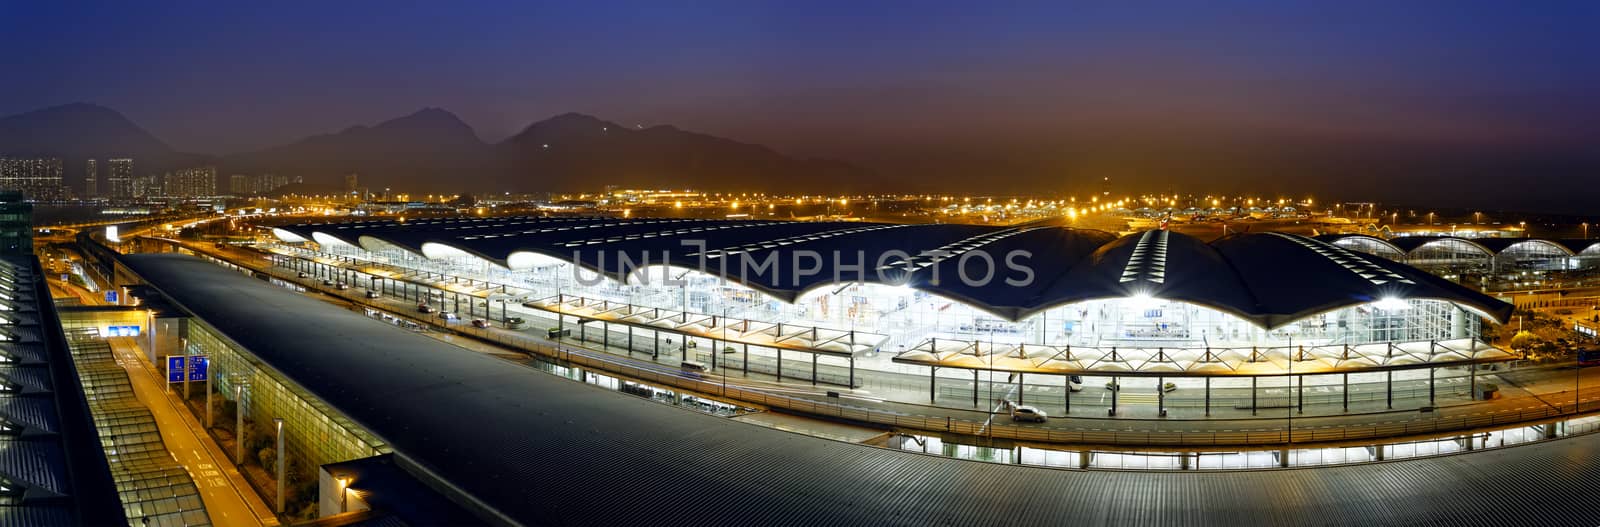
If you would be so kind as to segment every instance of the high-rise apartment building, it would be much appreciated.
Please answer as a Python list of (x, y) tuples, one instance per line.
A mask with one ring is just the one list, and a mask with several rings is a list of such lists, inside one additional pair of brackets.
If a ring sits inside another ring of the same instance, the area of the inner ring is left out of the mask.
[(143, 176), (138, 176), (131, 179), (129, 185), (130, 192), (129, 197), (136, 199), (154, 198), (163, 195), (161, 182), (162, 180), (161, 176), (156, 174), (148, 174)]
[(98, 160), (90, 158), (86, 161), (85, 170), (84, 198), (93, 198), (97, 196), (98, 176)]
[(345, 193), (348, 194), (354, 193), (359, 189), (358, 174), (354, 173), (345, 175)]
[(186, 198), (197, 197), (207, 197), (216, 195), (216, 169), (213, 165), (180, 170), (168, 174), (163, 184), (163, 188), (166, 196)]
[(289, 183), (289, 177), (267, 173), (258, 175), (238, 174), (230, 175), (228, 179), (228, 189), (231, 194), (243, 196), (250, 195), (265, 194), (281, 188)]
[(106, 197), (114, 199), (126, 199), (134, 197), (131, 184), (133, 179), (133, 159), (127, 158), (120, 158), (107, 160)]
[(63, 164), (61, 158), (0, 158), (0, 190), (9, 190), (21, 192), (28, 199), (36, 201), (47, 201), (65, 199), (69, 193), (63, 184)]

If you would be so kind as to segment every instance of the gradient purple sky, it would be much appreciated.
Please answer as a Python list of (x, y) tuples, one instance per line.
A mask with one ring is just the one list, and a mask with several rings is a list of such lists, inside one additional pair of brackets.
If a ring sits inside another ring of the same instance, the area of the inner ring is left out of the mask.
[[(209, 154), (254, 149), (437, 106), (454, 111), (492, 142), (550, 115), (576, 110), (627, 124), (667, 124), (770, 146), (789, 154), (832, 157), (908, 171), (966, 166), (1039, 172), (1035, 184), (1053, 171), (1109, 171), (1158, 185), (1227, 173), (1226, 166), (1269, 174), (1306, 156), (1334, 163), (1343, 149), (1388, 160), (1397, 149), (1427, 153), (1426, 159), (1395, 159), (1423, 171), (1454, 151), (1507, 159), (1542, 159), (1565, 169), (1600, 158), (1595, 139), (1600, 133), (1600, 2), (1004, 2), (995, 7), (973, 2), (439, 2), (415, 7), (393, 2), (11, 2), (0, 16), (1, 115), (80, 100), (114, 107), (179, 149)], [(1196, 158), (1219, 167), (1179, 176), (1152, 176), (1185, 169), (1171, 158)], [(1248, 160), (1287, 156), (1275, 164)]]

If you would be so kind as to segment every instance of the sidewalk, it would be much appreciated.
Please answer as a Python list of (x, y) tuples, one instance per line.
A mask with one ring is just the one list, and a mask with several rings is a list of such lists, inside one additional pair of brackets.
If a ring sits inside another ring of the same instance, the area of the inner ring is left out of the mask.
[(139, 399), (149, 408), (156, 419), (166, 445), (176, 460), (188, 470), (200, 491), (203, 502), (214, 523), (218, 525), (242, 525), (275, 526), (280, 524), (268, 505), (255, 493), (229, 458), (205, 431), (202, 425), (192, 414), (181, 407), (176, 394), (168, 393), (164, 380), (154, 366), (147, 362), (138, 348), (136, 337), (108, 338), (119, 362), (127, 371)]

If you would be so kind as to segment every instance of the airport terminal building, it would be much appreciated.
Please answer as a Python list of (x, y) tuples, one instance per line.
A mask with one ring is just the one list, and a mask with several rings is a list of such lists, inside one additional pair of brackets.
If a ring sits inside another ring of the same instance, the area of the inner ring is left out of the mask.
[[(1047, 223), (1007, 226), (749, 220), (501, 217), (306, 223), (273, 229), (278, 242), (267, 247), (279, 265), (382, 296), (403, 298), (469, 319), (529, 324), (529, 330), (719, 368), (762, 371), (786, 379), (860, 387), (876, 376), (923, 379), (927, 387), (916, 399), (943, 405), (979, 405), (979, 383), (1015, 385), (1014, 398), (1044, 398), (1071, 413), (1073, 384), (1102, 383), (1112, 392), (1110, 412), (1118, 414), (1116, 392), (1124, 385), (1163, 394), (1179, 386), (1211, 409), (1213, 388), (1248, 389), (1253, 408), (1258, 387), (1302, 388), (1307, 385), (1393, 384), (1396, 379), (1427, 379), (1429, 402), (1438, 373), (1468, 378), (1459, 389), (1471, 395), (1479, 365), (1517, 358), (1482, 338), (1482, 326), (1507, 321), (1511, 305), (1341, 240), (1326, 241), (1281, 233), (1239, 233), (1209, 242), (1160, 229), (1123, 236)], [(973, 387), (958, 397), (938, 386), (963, 379)]]

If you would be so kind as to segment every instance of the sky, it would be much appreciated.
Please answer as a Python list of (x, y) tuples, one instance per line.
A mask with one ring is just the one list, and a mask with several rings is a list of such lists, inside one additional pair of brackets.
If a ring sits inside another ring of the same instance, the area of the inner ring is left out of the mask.
[(574, 110), (625, 124), (663, 124), (766, 145), (790, 155), (841, 159), (882, 170), (916, 188), (971, 185), (985, 175), (1006, 189), (1051, 191), (1104, 174), (1144, 192), (1212, 185), (1232, 190), (1382, 191), (1399, 176), (1427, 185), (1466, 181), (1474, 193), (1492, 190), (1500, 173), (1556, 184), (1587, 174), (1600, 181), (1600, 39), (1598, 2), (1234, 2), (830, 2), (421, 2), (28, 2), (0, 0), (0, 115), (79, 101), (114, 107), (181, 151), (214, 154), (253, 150), (437, 106), (457, 113), (487, 141), (500, 141), (535, 120)]

